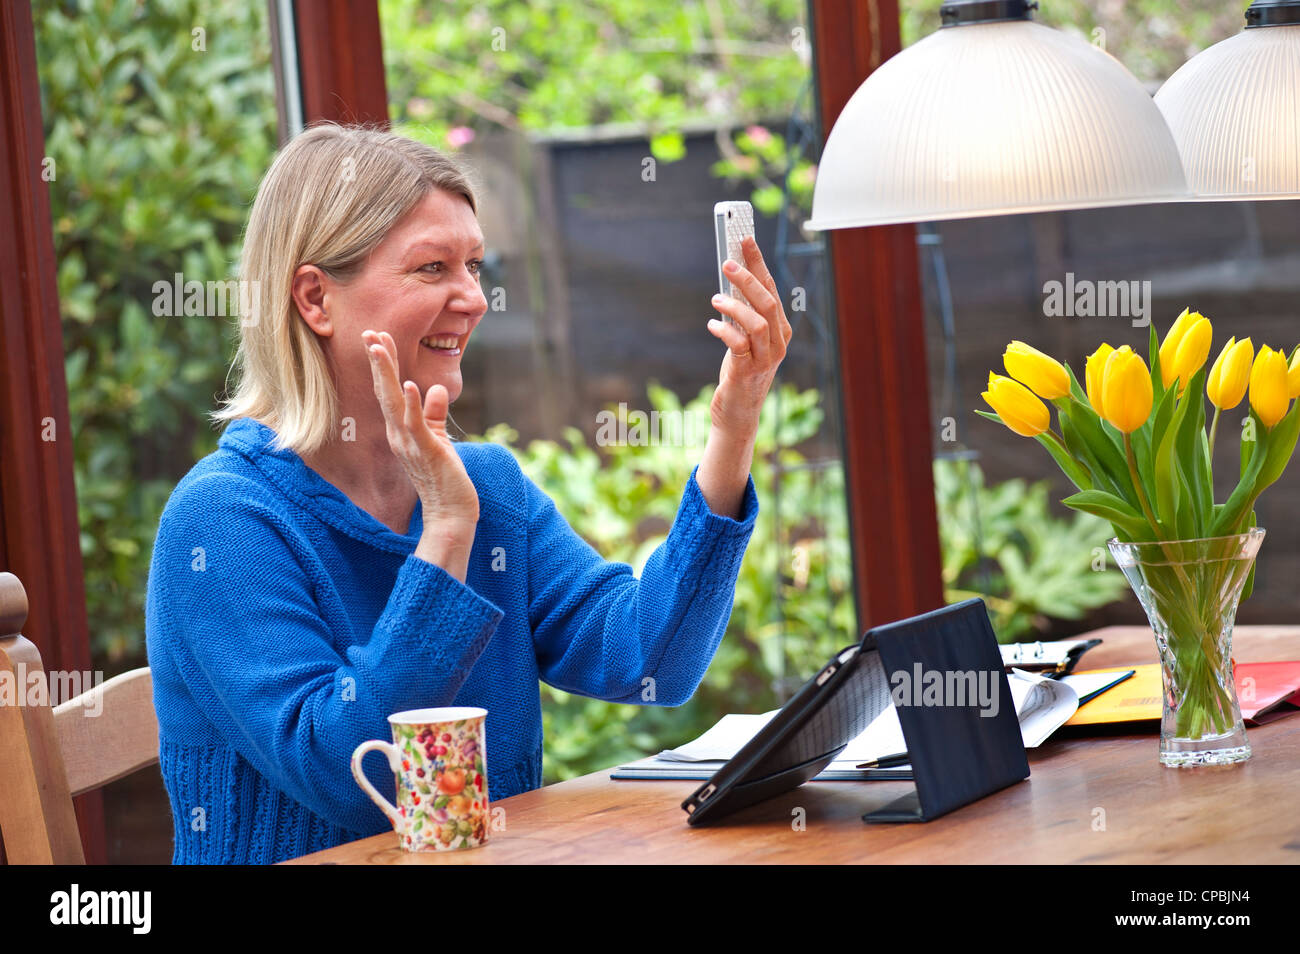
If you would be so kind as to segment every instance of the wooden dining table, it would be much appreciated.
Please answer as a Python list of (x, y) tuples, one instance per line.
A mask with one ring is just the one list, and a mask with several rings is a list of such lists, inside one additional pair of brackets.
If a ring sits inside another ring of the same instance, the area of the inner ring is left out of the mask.
[[(928, 823), (866, 825), (860, 817), (906, 794), (911, 783), (895, 781), (813, 781), (706, 827), (691, 828), (679, 803), (701, 783), (693, 781), (612, 781), (611, 768), (491, 803), (498, 824), (486, 846), (466, 851), (409, 853), (399, 850), (395, 833), (388, 832), (294, 859), (285, 864), (432, 865), (488, 864), (1025, 863), (1203, 863), (1268, 864), (1300, 862), (1300, 813), (1293, 809), (1300, 789), (1300, 716), (1293, 715), (1247, 730), (1253, 757), (1233, 766), (1170, 768), (1158, 763), (1158, 722), (1136, 723), (1090, 730), (1067, 726), (1029, 753), (1031, 777)], [(1152, 632), (1145, 627), (1110, 627), (1084, 634), (1104, 641), (1086, 654), (1080, 670), (1157, 662)], [(1239, 626), (1233, 636), (1233, 657), (1237, 662), (1300, 660), (1300, 626)]]

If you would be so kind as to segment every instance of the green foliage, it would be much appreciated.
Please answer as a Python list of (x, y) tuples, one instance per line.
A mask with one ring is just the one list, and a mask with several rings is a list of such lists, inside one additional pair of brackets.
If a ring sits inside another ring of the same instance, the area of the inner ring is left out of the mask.
[(731, 182), (742, 180), (750, 181), (755, 185), (750, 200), (759, 213), (771, 217), (780, 213), (784, 199), (784, 187), (788, 185), (791, 206), (805, 214), (810, 210), (816, 169), (813, 163), (801, 156), (791, 165), (784, 137), (756, 124), (733, 135), (731, 146), (723, 158), (714, 164), (710, 172)]
[(242, 221), (275, 146), (275, 110), (264, 4), (227, 5), (189, 0), (57, 3), (36, 0), (34, 14), (47, 153), (56, 163), (49, 189), (58, 275), (92, 651), (114, 662), (142, 652), (145, 580), (161, 509), (180, 476), (217, 441), (204, 419), (223, 383), (234, 336), (227, 320), (201, 317), (154, 317), (154, 284), (178, 273), (200, 281), (233, 278)]
[[(1034, 21), (1075, 34), (1107, 50), (1140, 80), (1150, 83), (1161, 83), (1195, 53), (1242, 30), (1247, 3), (1223, 3), (1218, 0), (1129, 0), (1123, 4), (1094, 0), (1043, 0), (1034, 14)], [(940, 0), (910, 0), (901, 6), (901, 31), (904, 46), (912, 44), (938, 29)]]
[[(804, 30), (805, 6), (798, 0), (748, 0), (744, 4), (691, 2), (668, 5), (611, 0), (538, 0), (525, 4), (512, 0), (433, 4), (423, 0), (381, 0), (380, 11), (391, 113), (396, 131), (443, 148), (455, 148), (453, 129), (481, 130), (495, 126), (541, 132), (609, 123), (645, 123), (655, 130), (678, 135), (683, 124), (710, 119), (734, 120), (787, 114), (810, 69), (795, 50), (796, 29)], [(655, 156), (666, 162), (680, 157), (680, 140), (657, 139)]]
[(1014, 642), (1044, 628), (1047, 618), (1078, 619), (1091, 609), (1119, 598), (1128, 584), (1117, 570), (1093, 570), (1094, 562), (1105, 565), (1109, 525), (1103, 520), (1080, 512), (1068, 521), (1053, 517), (1049, 510), (1049, 482), (1028, 483), (1018, 478), (987, 488), (981, 468), (969, 461), (936, 459), (934, 473), (946, 600), (952, 602), (972, 596), (984, 597), (1000, 642)]

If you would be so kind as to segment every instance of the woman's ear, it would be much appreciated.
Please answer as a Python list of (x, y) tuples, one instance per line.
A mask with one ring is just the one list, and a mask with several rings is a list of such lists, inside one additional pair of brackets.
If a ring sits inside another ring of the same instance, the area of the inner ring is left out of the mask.
[(320, 268), (314, 265), (306, 264), (299, 266), (293, 276), (291, 292), (295, 306), (305, 322), (321, 337), (331, 337), (333, 333), (332, 323), (325, 309), (325, 282), (329, 279)]

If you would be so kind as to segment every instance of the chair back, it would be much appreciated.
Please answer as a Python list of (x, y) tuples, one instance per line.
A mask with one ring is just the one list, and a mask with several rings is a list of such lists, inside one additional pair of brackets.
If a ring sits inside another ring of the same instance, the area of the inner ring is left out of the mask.
[(158, 761), (158, 726), (152, 698), (151, 672), (147, 667), (125, 672), (51, 708), (49, 682), (36, 646), (20, 634), (28, 615), (27, 597), (19, 579), (11, 573), (0, 573), (0, 835), (9, 864), (82, 864), (86, 863), (72, 799)]

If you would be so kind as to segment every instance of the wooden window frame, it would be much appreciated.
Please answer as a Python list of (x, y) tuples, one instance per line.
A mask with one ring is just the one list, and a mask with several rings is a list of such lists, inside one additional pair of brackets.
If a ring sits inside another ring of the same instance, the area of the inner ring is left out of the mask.
[[(941, 562), (932, 466), (932, 430), (923, 315), (914, 226), (900, 225), (828, 231), (840, 357), (846, 479), (859, 624), (863, 629), (944, 606)], [(901, 49), (898, 0), (811, 0), (809, 7), (813, 38), (815, 87), (822, 133), (826, 138), (847, 101), (872, 71)]]
[[(0, 569), (15, 574), (25, 588), (30, 609), (23, 633), (39, 649), (45, 670), (90, 672), (91, 663), (74, 473), (73, 436), (70, 425), (48, 183), (43, 178), (45, 148), (31, 3), (0, 3)], [(96, 790), (74, 800), (86, 861), (91, 864), (106, 862), (102, 795)]]

